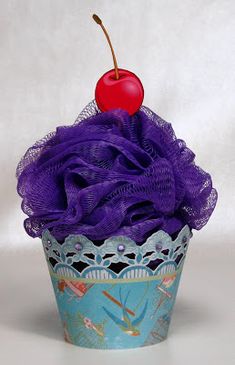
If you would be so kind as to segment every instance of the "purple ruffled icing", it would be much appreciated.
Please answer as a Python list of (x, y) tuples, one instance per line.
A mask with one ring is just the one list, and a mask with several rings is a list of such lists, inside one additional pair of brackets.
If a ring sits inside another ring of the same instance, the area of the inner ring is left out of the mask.
[(102, 241), (110, 236), (124, 235), (141, 244), (153, 232), (161, 229), (174, 236), (186, 223), (192, 229), (201, 229), (207, 222), (216, 204), (218, 192), (213, 188), (210, 175), (194, 164), (194, 153), (187, 148), (184, 141), (177, 139), (171, 126), (147, 108), (143, 107), (135, 115), (129, 116), (127, 112), (119, 109), (103, 113), (99, 113), (71, 126), (58, 127), (55, 132), (38, 142), (27, 151), (17, 168), (18, 192), (23, 199), (22, 209), (29, 216), (25, 221), (25, 229), (30, 236), (39, 237), (44, 229), (49, 229), (58, 240), (62, 240), (70, 234), (82, 234), (94, 241)]

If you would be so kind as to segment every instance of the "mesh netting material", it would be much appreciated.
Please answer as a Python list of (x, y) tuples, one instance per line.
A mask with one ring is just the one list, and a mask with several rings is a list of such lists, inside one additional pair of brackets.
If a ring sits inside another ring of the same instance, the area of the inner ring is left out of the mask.
[(177, 139), (170, 124), (163, 120), (149, 109), (143, 106), (135, 115), (131, 116), (121, 109), (100, 113), (93, 100), (80, 114), (74, 125), (61, 127), (29, 148), (17, 167), (18, 193), (23, 198), (22, 209), (28, 216), (24, 223), (27, 233), (34, 238), (40, 236), (43, 230), (48, 228), (57, 240), (62, 240), (70, 234), (83, 234), (93, 241), (100, 242), (111, 236), (124, 235), (141, 244), (153, 232), (161, 229), (172, 235), (176, 234), (186, 223), (192, 229), (201, 229), (207, 222), (216, 204), (217, 194), (213, 187), (210, 175), (193, 163), (195, 156), (182, 139)]

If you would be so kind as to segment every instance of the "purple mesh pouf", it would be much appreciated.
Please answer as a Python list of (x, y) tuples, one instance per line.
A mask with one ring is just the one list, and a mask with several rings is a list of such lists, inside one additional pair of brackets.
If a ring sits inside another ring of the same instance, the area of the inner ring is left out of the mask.
[(23, 200), (22, 209), (30, 217), (25, 220), (25, 230), (33, 237), (41, 236), (43, 230), (48, 228), (57, 240), (62, 240), (69, 234), (82, 234), (94, 241), (100, 242), (112, 235), (125, 235), (140, 244), (153, 232), (161, 229), (174, 237), (186, 223), (192, 229), (201, 229), (207, 222), (215, 206), (217, 198), (216, 190), (212, 188), (212, 183), (210, 175), (194, 164), (194, 153), (187, 147), (184, 141), (177, 139), (171, 125), (145, 107), (132, 116), (121, 109), (100, 113), (96, 106), (95, 102), (91, 102), (80, 115), (74, 125), (57, 128), (55, 132), (42, 139), (27, 151), (17, 168), (18, 191)]

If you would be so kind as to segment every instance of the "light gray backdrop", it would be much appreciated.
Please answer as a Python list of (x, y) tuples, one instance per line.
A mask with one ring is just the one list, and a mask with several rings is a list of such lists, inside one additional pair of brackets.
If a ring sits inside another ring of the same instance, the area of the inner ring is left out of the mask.
[(234, 190), (235, 176), (235, 109), (234, 105), (235, 83), (235, 2), (231, 0), (186, 0), (182, 1), (164, 0), (93, 1), (65, 0), (0, 0), (0, 126), (1, 130), (0, 143), (0, 176), (1, 200), (0, 209), (1, 247), (38, 247), (39, 241), (27, 237), (22, 225), (24, 217), (20, 210), (21, 199), (16, 194), (15, 168), (20, 158), (29, 146), (59, 125), (73, 123), (79, 112), (94, 96), (95, 83), (101, 75), (112, 67), (111, 55), (102, 32), (90, 17), (95, 11), (103, 20), (110, 33), (117, 55), (119, 66), (135, 72), (142, 80), (145, 90), (144, 103), (172, 124), (178, 137), (184, 139), (197, 156), (196, 162), (203, 168), (210, 172), (219, 194), (218, 206), (208, 225), (200, 232), (195, 233), (194, 244), (209, 246), (223, 245), (227, 251), (233, 248), (235, 194)]

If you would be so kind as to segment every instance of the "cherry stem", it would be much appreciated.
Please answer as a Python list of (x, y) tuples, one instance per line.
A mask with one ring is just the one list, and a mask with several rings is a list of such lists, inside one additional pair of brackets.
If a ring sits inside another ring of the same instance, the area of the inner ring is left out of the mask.
[(100, 25), (105, 35), (111, 50), (113, 59), (114, 66), (115, 72), (115, 76), (117, 80), (119, 79), (119, 75), (117, 61), (112, 44), (110, 38), (106, 29), (103, 24), (101, 19), (95, 14), (92, 15), (94, 16), (92, 16), (95, 22), (99, 25)]

